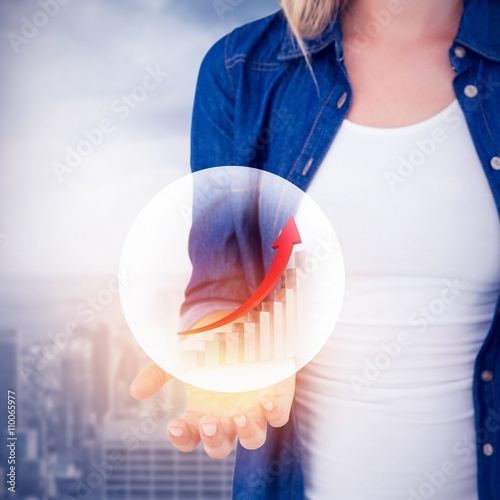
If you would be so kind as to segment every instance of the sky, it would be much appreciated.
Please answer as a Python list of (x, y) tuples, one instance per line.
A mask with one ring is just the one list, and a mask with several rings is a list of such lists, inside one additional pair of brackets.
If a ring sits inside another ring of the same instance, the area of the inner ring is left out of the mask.
[(214, 42), (237, 26), (275, 12), (280, 7), (276, 0), (0, 0), (0, 240), (0, 275), (60, 275), (110, 272), (118, 267), (121, 250), (128, 231), (138, 213), (158, 191), (189, 172), (189, 128), (197, 73), (203, 56)]

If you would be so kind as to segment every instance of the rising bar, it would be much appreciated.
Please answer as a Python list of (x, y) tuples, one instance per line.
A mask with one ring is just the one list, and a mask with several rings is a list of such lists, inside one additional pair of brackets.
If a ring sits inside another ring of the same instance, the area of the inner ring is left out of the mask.
[(272, 355), (272, 359), (279, 359), (284, 357), (285, 353), (285, 336), (283, 320), (283, 308), (280, 302), (275, 301), (273, 302), (263, 302), (262, 305), (263, 311), (270, 313), (271, 327), (271, 343), (273, 350)]
[(284, 326), (283, 331), (284, 333), (285, 351), (284, 357), (290, 357), (294, 356), (296, 347), (296, 291), (287, 288), (283, 288), (275, 291), (275, 299), (282, 304), (282, 310)]

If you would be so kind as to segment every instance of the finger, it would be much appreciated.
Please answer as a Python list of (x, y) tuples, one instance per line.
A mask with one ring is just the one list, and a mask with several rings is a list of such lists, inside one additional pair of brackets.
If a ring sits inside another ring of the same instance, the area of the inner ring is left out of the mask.
[(175, 419), (168, 422), (167, 431), (168, 435), (171, 441), (177, 449), (183, 452), (189, 452), (194, 450), (197, 446), (200, 440), (200, 436), (196, 427), (181, 419)]
[(144, 399), (150, 397), (161, 389), (163, 385), (173, 378), (173, 377), (154, 363), (151, 363), (143, 368), (134, 379), (130, 387), (130, 394), (136, 399)]
[(206, 452), (211, 458), (220, 459), (227, 457), (232, 451), (235, 435), (230, 422), (225, 426), (223, 426), (220, 420), (214, 416), (205, 416), (200, 419), (199, 426), (199, 432)]
[(266, 439), (266, 433), (267, 429), (266, 420), (262, 413), (249, 415), (242, 410), (232, 411), (231, 420), (233, 424), (233, 428), (238, 437), (241, 444), (244, 448), (251, 450), (261, 447), (264, 443)]
[(264, 396), (259, 399), (259, 403), (266, 418), (269, 424), (274, 427), (280, 427), (286, 424), (289, 420), (292, 398), (289, 394), (281, 394), (283, 395)]

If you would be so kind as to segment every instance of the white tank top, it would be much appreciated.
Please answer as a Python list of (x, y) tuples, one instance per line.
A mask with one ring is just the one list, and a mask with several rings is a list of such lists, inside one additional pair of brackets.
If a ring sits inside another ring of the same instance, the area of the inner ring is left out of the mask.
[(472, 386), (474, 360), (491, 325), (500, 284), (500, 225), (496, 206), (457, 101), (437, 115), (416, 125), (386, 129), (368, 127), (344, 121), (308, 191), (328, 215), (339, 238), (345, 261), (346, 275), (345, 299), (339, 321), (325, 348), (298, 375), (296, 402), (299, 430), (303, 448), (307, 499), (321, 500), (477, 500), (474, 420)]

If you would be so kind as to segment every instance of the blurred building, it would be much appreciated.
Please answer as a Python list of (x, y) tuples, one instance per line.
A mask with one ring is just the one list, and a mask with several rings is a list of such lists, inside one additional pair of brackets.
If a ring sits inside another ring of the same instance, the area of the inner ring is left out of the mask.
[(108, 500), (151, 500), (156, 499), (181, 500), (204, 500), (213, 499), (222, 500), (231, 498), (232, 471), (234, 464), (233, 454), (225, 460), (213, 460), (208, 457), (201, 446), (191, 453), (184, 453), (177, 451), (166, 438), (165, 423), (155, 422), (149, 417), (139, 418), (108, 419), (105, 423), (105, 460), (100, 469), (108, 474), (105, 480), (104, 497)]
[(97, 421), (101, 422), (109, 410), (110, 406), (110, 385), (109, 381), (111, 372), (109, 366), (110, 363), (111, 335), (110, 329), (105, 325), (101, 325), (91, 332), (92, 343), (91, 354), (92, 372), (91, 370), (92, 386), (100, 389), (94, 392), (93, 405)]
[(3, 391), (12, 390), (16, 390), (17, 386), (17, 370), (18, 348), (18, 332), (14, 329), (6, 329), (4, 330), (0, 330), (0, 366), (2, 366), (2, 370), (0, 372), (0, 389)]
[[(0, 385), (1, 403), (3, 408), (3, 412), (0, 429), (0, 473), (2, 478), (5, 478), (7, 462), (8, 450), (6, 447), (7, 437), (7, 423), (4, 419), (7, 401), (7, 391), (17, 391), (17, 373), (18, 351), (18, 332), (14, 329), (0, 330)], [(0, 498), (6, 496), (8, 492), (6, 491), (4, 479), (0, 487)]]

